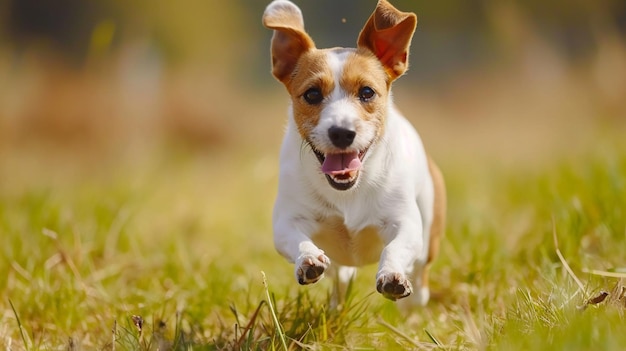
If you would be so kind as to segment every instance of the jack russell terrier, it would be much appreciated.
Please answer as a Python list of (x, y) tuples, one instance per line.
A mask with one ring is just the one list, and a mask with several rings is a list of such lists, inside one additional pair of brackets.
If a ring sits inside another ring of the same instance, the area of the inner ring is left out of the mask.
[(356, 48), (317, 49), (313, 41), (305, 31), (302, 13), (296, 5), (286, 0), (275, 0), (268, 5), (263, 16), (263, 24), (274, 31), (271, 43), (272, 75), (284, 84), (291, 98), (287, 128), (281, 149), (278, 193), (273, 214), (274, 241), (277, 250), (290, 261), (295, 263), (295, 278), (301, 285), (315, 283), (327, 272), (336, 274), (343, 287), (355, 274), (357, 266), (379, 262), (375, 288), (386, 298), (395, 300), (411, 296), (408, 302), (422, 306), (429, 300), (428, 267), (438, 252), (445, 219), (445, 188), (443, 178), (438, 168), (427, 155), (417, 132), (393, 105), (390, 90), (393, 81), (407, 70), (410, 43), (417, 24), (416, 14), (399, 11), (385, 0), (381, 0), (360, 33)]

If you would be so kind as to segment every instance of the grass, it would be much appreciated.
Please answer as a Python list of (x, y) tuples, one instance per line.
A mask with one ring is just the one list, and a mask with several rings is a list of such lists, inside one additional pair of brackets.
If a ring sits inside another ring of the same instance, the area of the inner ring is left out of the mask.
[(274, 251), (271, 236), (271, 210), (276, 184), (277, 153), (264, 150), (232, 152), (218, 151), (199, 153), (154, 151), (140, 157), (105, 158), (96, 162), (84, 156), (60, 157), (21, 150), (1, 159), (0, 168), (0, 346), (8, 350), (100, 349), (105, 350), (225, 350), (341, 349), (364, 350), (397, 349), (521, 349), (620, 350), (626, 343), (623, 327), (626, 308), (624, 239), (626, 232), (626, 149), (615, 136), (581, 154), (559, 157), (538, 167), (506, 166), (484, 159), (471, 162), (450, 159), (440, 162), (447, 178), (450, 205), (447, 235), (431, 275), (433, 298), (426, 308), (403, 312), (374, 292), (375, 266), (362, 269), (340, 308), (329, 307), (331, 283), (328, 279), (309, 287), (299, 287), (293, 277), (293, 267)]

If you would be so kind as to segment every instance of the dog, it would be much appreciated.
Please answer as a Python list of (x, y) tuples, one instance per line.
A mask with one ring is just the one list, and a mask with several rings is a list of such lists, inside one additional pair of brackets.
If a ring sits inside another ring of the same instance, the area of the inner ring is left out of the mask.
[(444, 228), (446, 203), (444, 180), (439, 169), (426, 153), (418, 133), (394, 106), (390, 91), (392, 82), (407, 71), (410, 43), (417, 24), (416, 14), (398, 11), (387, 0), (381, 0), (359, 34), (356, 48), (317, 49), (305, 29), (301, 10), (289, 0), (273, 0), (263, 13), (263, 25), (274, 31), (271, 41), (272, 75), (285, 86), (291, 98), (288, 121), (281, 149), (278, 192), (273, 213), (274, 244), (278, 252), (295, 264), (295, 278), (302, 285), (316, 283), (327, 273), (333, 273), (344, 287), (355, 275), (356, 267), (379, 262), (376, 278), (376, 290), (390, 300), (404, 299), (416, 305), (424, 305), (429, 301), (428, 269), (439, 250), (439, 244)]

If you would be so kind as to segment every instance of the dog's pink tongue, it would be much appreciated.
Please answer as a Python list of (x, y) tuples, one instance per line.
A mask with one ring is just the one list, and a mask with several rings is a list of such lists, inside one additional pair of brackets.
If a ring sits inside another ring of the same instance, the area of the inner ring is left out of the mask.
[(330, 175), (345, 174), (352, 171), (358, 170), (361, 166), (361, 161), (358, 156), (358, 152), (352, 152), (348, 153), (327, 154), (324, 161), (322, 165), (322, 172)]

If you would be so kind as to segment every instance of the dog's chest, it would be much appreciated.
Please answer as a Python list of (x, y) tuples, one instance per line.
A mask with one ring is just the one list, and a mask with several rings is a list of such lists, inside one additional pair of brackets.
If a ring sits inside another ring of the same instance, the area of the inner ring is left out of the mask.
[(342, 218), (338, 216), (326, 218), (320, 221), (320, 226), (318, 231), (312, 235), (312, 239), (317, 246), (324, 251), (327, 256), (333, 261), (341, 265), (352, 266), (360, 266), (377, 262), (379, 258), (384, 245), (379, 234), (378, 228), (374, 226), (369, 226), (357, 232), (352, 232), (345, 226)]

